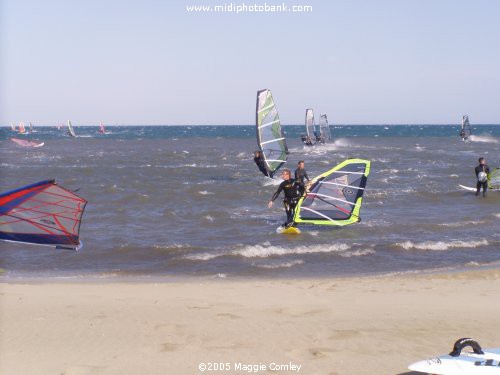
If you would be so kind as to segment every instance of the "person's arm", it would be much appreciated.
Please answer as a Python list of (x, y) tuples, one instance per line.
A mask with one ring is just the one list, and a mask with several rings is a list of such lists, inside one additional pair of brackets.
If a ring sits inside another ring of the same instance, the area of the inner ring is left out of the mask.
[(310, 181), (310, 180), (308, 176), (306, 171), (304, 169), (304, 177), (308, 180), (306, 181)]
[(268, 204), (268, 207), (271, 208), (273, 204), (273, 202), (279, 195), (283, 189), (283, 183), (281, 183), (278, 188), (277, 190), (272, 197)]

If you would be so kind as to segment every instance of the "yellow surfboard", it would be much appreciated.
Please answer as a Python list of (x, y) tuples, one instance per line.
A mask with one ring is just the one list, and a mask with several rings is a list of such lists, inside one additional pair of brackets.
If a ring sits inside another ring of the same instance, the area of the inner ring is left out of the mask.
[(301, 234), (301, 232), (297, 227), (291, 226), (287, 228), (281, 227), (280, 226), (277, 230), (277, 233), (282, 234)]

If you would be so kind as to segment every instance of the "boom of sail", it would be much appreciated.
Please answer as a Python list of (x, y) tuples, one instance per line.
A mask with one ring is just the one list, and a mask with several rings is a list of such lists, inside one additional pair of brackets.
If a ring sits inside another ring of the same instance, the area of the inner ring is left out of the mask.
[(329, 225), (342, 226), (355, 223), (360, 221), (360, 211), (362, 199), (370, 169), (370, 161), (361, 159), (348, 159), (326, 172), (313, 179), (312, 184), (309, 190), (299, 201), (295, 209), (294, 220), (297, 223), (320, 225)]
[(0, 240), (29, 243), (43, 245), (49, 245), (66, 248), (76, 249), (80, 246), (79, 235), (81, 220), (87, 201), (68, 190), (56, 184), (54, 180), (46, 180), (7, 192), (0, 195)]
[(256, 133), (258, 146), (270, 178), (287, 160), (288, 156), (288, 150), (280, 122), (279, 116), (270, 90), (266, 89), (257, 92), (256, 113)]

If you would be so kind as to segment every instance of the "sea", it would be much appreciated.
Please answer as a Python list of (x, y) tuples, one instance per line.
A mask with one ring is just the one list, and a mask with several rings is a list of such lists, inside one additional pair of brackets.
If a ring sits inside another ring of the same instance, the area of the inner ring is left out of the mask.
[[(365, 276), (434, 272), (500, 267), (500, 192), (491, 191), (486, 198), (478, 197), (458, 185), (475, 186), (474, 168), (480, 156), (484, 156), (491, 169), (500, 166), (500, 125), (473, 125), (473, 136), (465, 143), (458, 138), (459, 127), (450, 125), (357, 125), (331, 126), (333, 140), (325, 145), (305, 146), (299, 141), (304, 126), (283, 125), (290, 153), (287, 165), (293, 170), (299, 160), (304, 160), (309, 176), (314, 177), (348, 158), (368, 158), (372, 163), (362, 207), (360, 223), (338, 228), (302, 227), (302, 235), (283, 235), (276, 232), (286, 216), (279, 200), (271, 210), (266, 205), (280, 183), (263, 177), (252, 160), (256, 145), (255, 126), (108, 126), (106, 134), (98, 134), (98, 126), (75, 126), (76, 138), (68, 137), (65, 131), (52, 127), (37, 126), (31, 134), (18, 135), (6, 127), (0, 128), (0, 191), (7, 191), (42, 180), (55, 178), (58, 184), (72, 190), (88, 201), (80, 231), (83, 248), (78, 251), (60, 250), (50, 247), (2, 242), (0, 246), (0, 265), (2, 277), (107, 278), (134, 277), (148, 279), (162, 277), (257, 278), (281, 278)], [(24, 148), (11, 141), (12, 137), (45, 142), (41, 148)]]

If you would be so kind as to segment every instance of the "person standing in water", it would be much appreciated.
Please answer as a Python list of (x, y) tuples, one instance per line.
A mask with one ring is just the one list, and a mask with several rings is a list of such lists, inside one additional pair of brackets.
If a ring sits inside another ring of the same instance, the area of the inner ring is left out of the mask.
[(283, 226), (286, 227), (293, 225), (294, 210), (296, 206), (301, 195), (300, 186), (296, 180), (292, 179), (291, 172), (289, 169), (284, 169), (281, 174), (283, 181), (279, 186), (277, 190), (272, 197), (268, 204), (268, 208), (272, 208), (274, 199), (275, 200), (280, 194), (282, 190), (285, 196), (283, 201), (285, 208), (287, 219)]
[(483, 192), (483, 197), (486, 197), (487, 193), (488, 185), (488, 175), (490, 172), (489, 166), (486, 163), (486, 161), (484, 157), (480, 157), (478, 161), (479, 161), (479, 165), (475, 168), (475, 173), (477, 178), (476, 193), (475, 195), (478, 196), (482, 186)]
[(268, 173), (270, 172), (267, 170), (265, 162), (261, 151), (255, 151), (254, 154), (254, 161), (258, 167), (261, 172), (266, 176), (272, 178), (272, 173)]
[(301, 190), (301, 195), (303, 195), (305, 191), (305, 179), (307, 179), (308, 183), (310, 180), (305, 169), (305, 164), (303, 160), (302, 160), (298, 162), (298, 166), (296, 170), (295, 171), (295, 179), (299, 185)]

